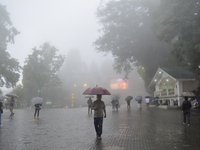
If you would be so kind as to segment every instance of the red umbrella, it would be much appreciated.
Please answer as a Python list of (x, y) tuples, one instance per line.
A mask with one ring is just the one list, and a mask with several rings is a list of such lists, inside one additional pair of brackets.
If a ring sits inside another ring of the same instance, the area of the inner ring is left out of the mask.
[(107, 89), (100, 87), (91, 87), (89, 88), (82, 93), (85, 95), (99, 95), (97, 94), (102, 95), (111, 95), (111, 94)]

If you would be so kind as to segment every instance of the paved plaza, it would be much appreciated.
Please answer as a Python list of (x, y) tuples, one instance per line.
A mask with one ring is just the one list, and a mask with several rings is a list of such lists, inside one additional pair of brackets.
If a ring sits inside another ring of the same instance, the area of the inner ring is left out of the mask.
[(15, 115), (11, 118), (9, 110), (4, 109), (4, 113), (2, 115), (2, 126), (0, 126), (0, 149), (3, 150), (200, 150), (200, 115), (199, 110), (192, 110), (191, 117), (191, 125), (189, 126), (181, 124), (183, 117), (180, 109), (160, 109), (154, 108), (146, 109), (145, 104), (141, 110), (138, 110), (136, 101), (131, 101), (131, 110), (127, 110), (126, 104), (121, 105), (118, 111), (112, 111), (111, 105), (106, 107), (107, 113), (107, 118), (104, 119), (103, 128), (102, 140), (97, 139), (93, 124), (93, 116), (87, 114), (87, 107), (77, 108), (56, 108), (46, 109), (42, 108), (40, 112), (40, 119), (33, 119), (34, 109), (14, 109)]

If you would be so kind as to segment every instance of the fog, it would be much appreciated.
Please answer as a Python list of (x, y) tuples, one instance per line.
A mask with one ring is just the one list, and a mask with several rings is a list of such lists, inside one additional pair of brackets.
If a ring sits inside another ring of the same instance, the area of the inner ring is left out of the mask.
[[(98, 31), (100, 28), (98, 21), (95, 16), (95, 13), (99, 4), (101, 0), (57, 0), (22, 0), (18, 1), (8, 0), (1, 0), (1, 4), (6, 6), (6, 10), (10, 13), (10, 18), (12, 22), (14, 27), (21, 33), (15, 37), (15, 44), (8, 44), (7, 50), (13, 58), (19, 59), (18, 60), (23, 67), (25, 59), (31, 53), (31, 49), (35, 47), (39, 48), (43, 43), (48, 42), (52, 45), (59, 49), (59, 53), (66, 56), (68, 55), (71, 49), (78, 49), (80, 52), (80, 61), (87, 66), (87, 72), (91, 66), (95, 62), (99, 70), (102, 66), (102, 63), (108, 59), (112, 65), (112, 58), (110, 53), (106, 57), (104, 53), (96, 53), (92, 44), (96, 40), (100, 34)], [(129, 88), (125, 91), (112, 91), (113, 94), (119, 93), (121, 92), (122, 98), (127, 95), (132, 95), (136, 93), (145, 96), (144, 92), (143, 81), (140, 80), (137, 71), (133, 71), (130, 76), (129, 84)], [(122, 74), (118, 75), (113, 71), (109, 79), (122, 78), (125, 76)], [(98, 86), (105, 86), (110, 90), (109, 84), (109, 80), (106, 80), (107, 83)], [(83, 90), (77, 91), (79, 94), (78, 99), (83, 98), (84, 100), (84, 96), (81, 96)], [(98, 84), (98, 79), (94, 80), (91, 86)], [(69, 89), (69, 93), (73, 92), (73, 89)], [(105, 98), (110, 99), (106, 95)], [(111, 70), (113, 68), (108, 68)]]
[(47, 41), (52, 45), (59, 49), (60, 53), (66, 55), (68, 51), (72, 48), (76, 48), (81, 50), (81, 54), (84, 61), (88, 63), (92, 60), (99, 62), (101, 61), (98, 59), (104, 59), (103, 54), (97, 54), (92, 46), (92, 44), (99, 34), (97, 30), (99, 29), (98, 21), (95, 17), (95, 13), (98, 6), (100, 0), (91, 1), (75, 0), (57, 0), (56, 2), (53, 0), (33, 0), (35, 1), (29, 0), (14, 1), (10, 0), (1, 0), (1, 4), (6, 6), (7, 11), (10, 13), (10, 18), (12, 22), (14, 27), (21, 33), (15, 37), (15, 45), (9, 45), (7, 49), (11, 55), (13, 57), (19, 60), (22, 65), (23, 65), (24, 60), (30, 52), (33, 47), (38, 47)]

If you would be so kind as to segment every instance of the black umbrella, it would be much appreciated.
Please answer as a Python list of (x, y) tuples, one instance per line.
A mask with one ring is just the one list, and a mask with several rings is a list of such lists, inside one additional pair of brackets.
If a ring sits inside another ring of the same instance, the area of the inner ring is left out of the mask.
[(10, 94), (6, 94), (6, 96), (11, 97), (17, 98), (17, 95), (16, 94), (8, 93)]
[(132, 96), (128, 96), (124, 99), (128, 101), (129, 101), (133, 99), (133, 97)]

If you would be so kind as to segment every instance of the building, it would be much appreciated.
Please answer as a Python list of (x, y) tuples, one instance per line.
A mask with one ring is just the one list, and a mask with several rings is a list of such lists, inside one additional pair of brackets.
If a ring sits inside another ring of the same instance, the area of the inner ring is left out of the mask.
[(196, 79), (194, 74), (183, 68), (159, 68), (153, 78), (148, 88), (150, 88), (155, 87), (154, 96), (155, 97), (159, 97), (159, 104), (166, 103), (171, 106), (173, 106), (177, 104), (178, 106), (182, 106), (181, 105), (183, 98), (181, 95), (183, 92), (190, 92), (196, 90), (198, 85), (198, 80)]

